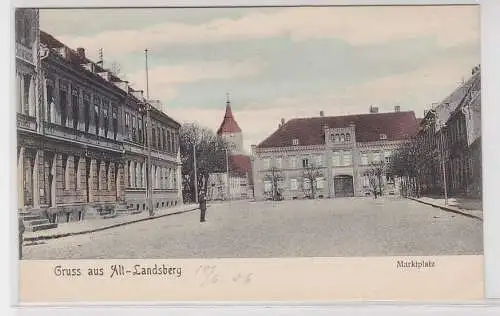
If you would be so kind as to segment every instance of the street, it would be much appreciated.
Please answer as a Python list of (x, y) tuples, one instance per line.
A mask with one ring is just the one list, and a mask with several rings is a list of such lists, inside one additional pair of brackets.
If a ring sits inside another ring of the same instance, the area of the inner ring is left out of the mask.
[(206, 223), (199, 223), (199, 210), (182, 214), (126, 225), (94, 233), (42, 241), (24, 246), (24, 259), (97, 259), (188, 258), (261, 257), (305, 257), (369, 256), (483, 254), (482, 221), (445, 211), (410, 200), (387, 197), (378, 199), (368, 198), (349, 198), (271, 202), (260, 202), (238, 201), (211, 204), (207, 211)]

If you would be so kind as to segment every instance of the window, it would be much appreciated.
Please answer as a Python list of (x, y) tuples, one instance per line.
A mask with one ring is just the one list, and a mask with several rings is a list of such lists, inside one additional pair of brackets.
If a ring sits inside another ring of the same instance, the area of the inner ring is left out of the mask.
[(335, 142), (340, 142), (340, 134), (335, 134)]
[(380, 133), (380, 140), (386, 140), (387, 139), (387, 135), (382, 133), (381, 135)]
[(293, 146), (299, 145), (299, 139), (298, 138), (294, 138), (293, 140), (292, 138), (292, 145), (295, 145)]
[(295, 157), (290, 157), (290, 168), (294, 169), (297, 168), (297, 158)]
[(113, 132), (113, 139), (116, 140), (118, 127), (118, 117), (117, 119), (118, 114), (118, 110), (116, 106), (113, 106), (112, 118)]
[(130, 139), (130, 115), (127, 111), (125, 114), (125, 129), (126, 137)]
[(362, 179), (363, 183), (363, 187), (368, 188), (370, 185), (369, 181), (369, 177), (365, 175), (365, 177), (364, 175)]
[(270, 167), (270, 159), (268, 158), (264, 158), (263, 161), (263, 168), (265, 169), (269, 169)]
[(340, 140), (341, 142), (345, 142), (345, 134), (342, 133), (340, 136)]
[(72, 102), (73, 122), (73, 128), (76, 129), (78, 128), (79, 116), (79, 97), (78, 88), (73, 88), (72, 91)]
[(377, 163), (381, 161), (380, 153), (378, 152), (374, 152), (373, 155), (373, 162)]
[(323, 157), (321, 155), (317, 155), (315, 158), (315, 163), (317, 167), (319, 167), (323, 165)]
[(290, 182), (290, 189), (293, 190), (298, 190), (298, 183), (297, 179), (291, 179)]
[(167, 149), (167, 138), (166, 134), (167, 136), (165, 129), (162, 129), (162, 136), (163, 142), (162, 142), (163, 144), (162, 149), (165, 150)]
[(272, 191), (272, 185), (271, 181), (266, 180), (265, 182), (264, 180), (264, 192), (267, 193)]
[(101, 102), (99, 97), (95, 96), (94, 97), (94, 116), (95, 130), (95, 134), (98, 135), (99, 135), (99, 112), (100, 104)]
[(60, 86), (59, 97), (60, 101), (61, 121), (61, 125), (66, 126), (67, 122), (67, 118), (68, 94), (68, 88), (67, 84), (60, 80)]
[(346, 133), (346, 139), (345, 137), (346, 142), (350, 142), (351, 139), (350, 134), (351, 133)]
[(141, 117), (138, 117), (138, 140), (140, 143), (144, 143), (143, 126), (143, 121)]
[(335, 134), (330, 134), (330, 142), (335, 142)]
[(108, 137), (109, 125), (108, 107), (106, 104), (103, 110), (104, 126), (104, 137)]
[(280, 170), (283, 166), (282, 167), (283, 163), (282, 165), (283, 159), (281, 157), (277, 157), (279, 158), (276, 158), (276, 168), (280, 168)]
[(157, 130), (157, 136), (158, 134), (157, 141), (157, 147), (158, 149), (162, 148), (162, 135), (160, 129), (160, 127), (158, 127)]
[(336, 151), (332, 153), (332, 163), (334, 167), (339, 166), (340, 166), (340, 152)]
[(367, 153), (362, 153), (361, 156), (361, 165), (368, 165), (368, 157)]
[(344, 166), (348, 166), (352, 165), (352, 152), (350, 151), (344, 151), (343, 154), (343, 164)]
[(316, 188), (319, 189), (323, 189), (324, 187), (324, 179), (323, 177), (320, 177), (316, 178)]
[(54, 119), (55, 113), (53, 113), (55, 110), (53, 104), (55, 104), (54, 95), (54, 81), (48, 78), (47, 80), (46, 78), (46, 86), (47, 110), (47, 117), (49, 122), (54, 123)]
[(156, 128), (153, 127), (152, 130), (152, 145), (150, 146), (155, 147), (156, 147), (157, 143), (156, 134)]
[(132, 117), (132, 139), (133, 141), (137, 141), (136, 128), (137, 124), (136, 122), (136, 118), (133, 114)]
[(172, 152), (172, 150), (171, 145), (172, 147), (171, 138), (171, 133), (168, 129), (167, 132), (167, 141), (168, 139), (167, 146), (167, 150), (168, 152)]
[(309, 166), (309, 162), (308, 158), (304, 158), (303, 160), (302, 158), (302, 167), (304, 168), (308, 168)]
[(384, 154), (385, 163), (389, 164), (391, 160), (391, 152), (389, 151), (385, 151)]
[(84, 112), (85, 128), (85, 132), (88, 132), (89, 130), (91, 110), (90, 105), (90, 96), (89, 94), (84, 92), (83, 95), (83, 102)]

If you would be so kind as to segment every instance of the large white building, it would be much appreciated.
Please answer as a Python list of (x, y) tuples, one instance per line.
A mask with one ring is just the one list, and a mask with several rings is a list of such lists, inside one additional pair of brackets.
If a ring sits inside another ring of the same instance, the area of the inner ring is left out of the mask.
[[(356, 196), (365, 196), (370, 194), (370, 179), (364, 172), (375, 162), (384, 161), (389, 162), (393, 150), (418, 132), (418, 123), (413, 111), (401, 112), (396, 105), (394, 112), (378, 113), (377, 107), (370, 107), (370, 114), (325, 117), (322, 111), (318, 117), (298, 118), (282, 123), (278, 129), (258, 145), (252, 147), (253, 161), (252, 166), (256, 199), (272, 199), (276, 185), (281, 199), (296, 199), (310, 197), (311, 186), (314, 186), (314, 197), (325, 198)], [(382, 180), (386, 194), (397, 194), (397, 188), (392, 178), (384, 176)], [(311, 171), (314, 177), (311, 183)]]

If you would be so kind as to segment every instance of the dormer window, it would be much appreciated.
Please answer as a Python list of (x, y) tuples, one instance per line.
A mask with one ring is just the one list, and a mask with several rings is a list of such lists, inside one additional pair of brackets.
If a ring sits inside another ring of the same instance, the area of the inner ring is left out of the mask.
[(295, 145), (293, 146), (299, 145), (299, 139), (298, 138), (294, 138), (293, 140), (292, 138), (292, 145)]
[(380, 134), (380, 140), (386, 140), (387, 139), (387, 135), (385, 134)]

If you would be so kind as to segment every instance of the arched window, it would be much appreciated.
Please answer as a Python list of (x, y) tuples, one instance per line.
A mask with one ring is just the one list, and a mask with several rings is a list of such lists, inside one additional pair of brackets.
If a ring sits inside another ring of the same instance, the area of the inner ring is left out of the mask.
[(335, 142), (340, 142), (340, 135), (339, 134), (335, 134)]
[(345, 137), (346, 142), (350, 142), (351, 138), (350, 137), (350, 133), (346, 133), (346, 139)]
[(341, 134), (340, 139), (341, 142), (345, 142), (345, 134)]

